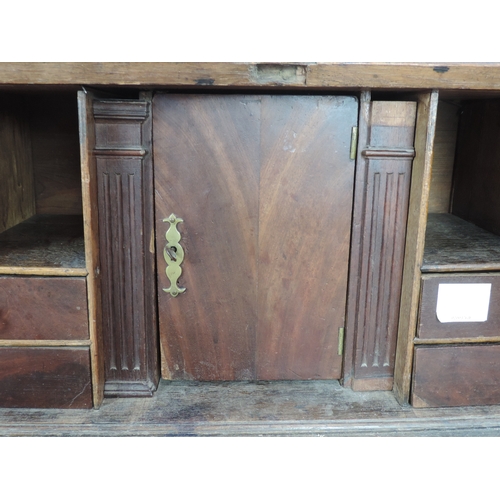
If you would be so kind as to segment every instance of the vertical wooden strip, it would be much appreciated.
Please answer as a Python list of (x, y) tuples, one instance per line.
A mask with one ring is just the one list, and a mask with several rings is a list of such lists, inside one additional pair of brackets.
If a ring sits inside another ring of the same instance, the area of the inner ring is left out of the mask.
[(401, 404), (408, 403), (410, 391), (413, 348), (413, 338), (416, 332), (420, 284), (421, 268), (423, 257), (431, 175), (433, 151), (438, 103), (438, 90), (427, 93), (420, 94), (418, 98), (417, 119), (415, 141), (416, 154), (413, 165), (405, 250), (399, 322), (394, 377), (394, 392), (397, 399)]
[(86, 266), (88, 271), (87, 282), (87, 287), (89, 318), (89, 332), (91, 344), (90, 350), (93, 402), (95, 408), (100, 406), (104, 396), (104, 361), (102, 337), (101, 284), (99, 249), (99, 235), (97, 197), (97, 187), (96, 164), (93, 152), (95, 145), (95, 136), (94, 121), (92, 111), (92, 101), (90, 96), (81, 91), (78, 94), (79, 125), (81, 164), (83, 212)]

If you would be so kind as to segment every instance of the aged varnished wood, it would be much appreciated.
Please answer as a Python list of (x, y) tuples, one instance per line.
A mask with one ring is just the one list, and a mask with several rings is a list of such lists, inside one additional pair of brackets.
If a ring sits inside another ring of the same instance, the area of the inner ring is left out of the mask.
[(428, 216), (422, 272), (467, 272), (496, 271), (500, 270), (500, 237), (460, 218), (451, 214), (430, 214)]
[(82, 85), (151, 86), (228, 87), (264, 87), (363, 89), (451, 89), (500, 90), (500, 63), (305, 63), (231, 63), (209, 62), (135, 63), (126, 62), (19, 63), (0, 63), (0, 85)]
[(0, 407), (7, 408), (51, 408), (80, 409), (92, 407), (92, 398), (89, 349), (87, 347), (69, 348), (27, 347), (0, 347)]
[(500, 199), (498, 195), (500, 187), (500, 173), (498, 166), (500, 159), (500, 122), (498, 118), (500, 111), (500, 99), (490, 100), (469, 101), (463, 104), (463, 113), (461, 117), (457, 146), (453, 196), (451, 213), (494, 233), (500, 236)]
[(357, 125), (358, 101), (351, 97), (264, 96), (262, 100), (261, 163), (259, 206), (258, 317), (256, 364), (256, 378), (265, 380), (288, 379), (337, 379), (341, 377), (342, 357), (338, 352), (339, 327), (344, 327), (355, 161), (350, 159), (351, 129)]
[(26, 339), (47, 339), (52, 340), (73, 339), (88, 339), (88, 316), (85, 278), (71, 277), (46, 277), (0, 276), (0, 340), (13, 339), (17, 340)]
[[(422, 285), (417, 333), (418, 338), (423, 341), (429, 339), (470, 338), (480, 338), (484, 341), (488, 341), (488, 338), (495, 338), (500, 336), (500, 275), (495, 273), (442, 273), (438, 274), (422, 274)], [(441, 323), (436, 316), (437, 297), (439, 284), (468, 284), (487, 283), (491, 284), (491, 292), (487, 322), (463, 322)]]
[(412, 404), (416, 407), (437, 407), (500, 404), (500, 386), (498, 382), (500, 375), (500, 365), (498, 361), (500, 354), (500, 344), (494, 345), (419, 346), (415, 348), (414, 372), (412, 387)]
[[(155, 167), (156, 238), (158, 278), (158, 295), (162, 358), (162, 377), (169, 378), (212, 380), (252, 379), (255, 375), (254, 362), (256, 323), (258, 228), (258, 192), (260, 163), (260, 98), (256, 96), (171, 96), (159, 94), (154, 97), (154, 145)], [(165, 233), (170, 225), (162, 220), (173, 213), (185, 221), (178, 225), (185, 257), (179, 282), (187, 291), (175, 298), (163, 291), (170, 283), (165, 273), (166, 263), (162, 254), (166, 244)]]
[(0, 274), (11, 274), (86, 275), (85, 254), (82, 217), (78, 215), (37, 215), (0, 234)]
[(500, 406), (490, 406), (455, 408), (417, 408), (399, 405), (389, 391), (355, 392), (343, 388), (335, 381), (281, 381), (262, 383), (235, 382), (206, 383), (161, 381), (154, 398), (107, 398), (98, 411), (78, 410), (0, 409), (0, 436), (9, 436), (239, 436), (469, 436), (500, 436)]
[(417, 95), (417, 118), (414, 144), (416, 155), (413, 163), (407, 229), (403, 270), (403, 274), (394, 375), (394, 390), (397, 400), (401, 403), (406, 403), (409, 399), (411, 380), (411, 373), (413, 354), (413, 340), (416, 329), (420, 291), (421, 267), (424, 253), (426, 225), (428, 212), (429, 191), (431, 179), (433, 150), (438, 102), (438, 91)]
[(35, 214), (35, 197), (33, 167), (30, 132), (25, 100), (21, 97), (11, 94), (0, 95), (0, 229), (0, 233), (22, 222)]
[(358, 158), (356, 201), (354, 210), (350, 278), (349, 319), (347, 334), (350, 347), (346, 354), (344, 381), (357, 390), (392, 388), (402, 275), (404, 247), (412, 162), (415, 154), (413, 147), (416, 113), (416, 102), (367, 101), (363, 103), (366, 110), (361, 114), (360, 125), (361, 131)]
[(158, 382), (159, 373), (156, 331), (156, 312), (153, 234), (152, 171), (150, 103), (145, 99), (130, 101), (93, 101), (91, 115), (94, 149), (89, 153), (95, 158), (98, 210), (100, 255), (102, 312), (103, 323), (102, 328), (105, 362), (105, 394), (112, 396), (151, 396)]
[[(156, 215), (159, 286), (160, 326), (162, 338), (163, 376), (167, 378), (194, 378), (200, 380), (340, 378), (341, 359), (338, 350), (338, 329), (344, 325), (345, 302), (354, 162), (349, 160), (351, 131), (357, 120), (357, 103), (354, 98), (273, 96), (176, 96), (159, 94), (154, 101)], [(185, 254), (180, 284), (187, 291), (174, 298), (162, 290), (171, 285), (165, 274), (163, 251), (168, 223), (162, 221), (173, 212), (185, 221), (178, 225)]]

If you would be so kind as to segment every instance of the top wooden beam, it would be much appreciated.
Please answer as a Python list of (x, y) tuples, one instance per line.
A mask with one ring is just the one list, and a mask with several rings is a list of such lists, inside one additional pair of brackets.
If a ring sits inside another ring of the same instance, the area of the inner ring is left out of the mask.
[(443, 89), (500, 90), (500, 63), (270, 63), (111, 63), (39, 63), (0, 63), (0, 85), (98, 85), (129, 86), (179, 86), (233, 88), (268, 87), (318, 89)]

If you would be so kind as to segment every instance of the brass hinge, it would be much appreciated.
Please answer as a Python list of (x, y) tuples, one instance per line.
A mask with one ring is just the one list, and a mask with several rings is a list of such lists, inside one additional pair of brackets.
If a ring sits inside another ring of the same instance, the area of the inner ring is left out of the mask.
[(358, 134), (358, 127), (357, 126), (353, 127), (352, 126), (351, 138), (350, 155), (350, 159), (355, 161), (357, 152)]
[(344, 331), (345, 333), (344, 327), (340, 327), (338, 331), (338, 354), (340, 357), (343, 353), (344, 347)]

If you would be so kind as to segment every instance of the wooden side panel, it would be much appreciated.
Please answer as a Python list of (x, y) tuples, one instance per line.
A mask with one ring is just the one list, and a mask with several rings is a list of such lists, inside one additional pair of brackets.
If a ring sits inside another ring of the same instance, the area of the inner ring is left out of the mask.
[(500, 345), (460, 345), (455, 346), (434, 346), (430, 347), (416, 346), (415, 351), (414, 373), (412, 391), (412, 405), (417, 408), (430, 407), (465, 406), (500, 404), (500, 364), (498, 360), (500, 356)]
[(92, 96), (80, 90), (78, 97), (79, 136), (80, 144), (82, 194), (85, 251), (85, 258), (87, 273), (87, 289), (89, 320), (89, 335), (91, 343), (90, 352), (92, 379), (93, 405), (98, 408), (102, 403), (104, 396), (104, 356), (102, 322), (101, 282), (99, 247), (97, 176), (94, 152), (95, 144), (95, 132), (92, 105)]
[[(436, 339), (486, 337), (498, 337), (500, 333), (500, 276), (488, 273), (476, 274), (453, 274), (444, 273), (437, 275), (422, 275), (422, 291), (417, 336), (421, 339)], [(487, 322), (462, 322), (440, 323), (436, 315), (436, 309), (439, 284), (473, 284), (476, 283), (491, 283), (491, 292)]]
[(421, 267), (423, 259), (426, 223), (427, 218), (433, 149), (438, 99), (438, 91), (418, 95), (417, 119), (415, 137), (415, 150), (416, 154), (413, 164), (404, 260), (403, 275), (394, 376), (394, 390), (396, 397), (400, 403), (407, 403), (409, 399), (413, 353), (413, 340), (416, 331), (420, 288)]
[[(391, 389), (393, 373), (402, 276), (403, 254), (405, 240), (411, 170), (414, 153), (413, 146), (416, 112), (416, 102), (373, 101), (369, 106), (366, 135), (362, 139), (358, 156), (358, 184), (357, 201), (355, 205), (351, 278), (349, 320), (347, 333), (351, 338), (350, 342), (354, 344), (353, 389)], [(346, 368), (343, 379), (350, 378)]]
[(357, 125), (358, 100), (350, 97), (300, 96), (264, 96), (262, 102), (261, 156), (262, 165), (260, 184), (259, 233), (258, 327), (256, 361), (257, 379), (340, 379), (342, 358), (338, 353), (338, 330), (344, 326), (355, 161), (350, 159), (351, 128)]
[(439, 101), (437, 114), (433, 161), (432, 166), (432, 178), (430, 188), (428, 213), (448, 213), (450, 209), (453, 173), (460, 109), (458, 105), (443, 101)]
[(0, 96), (0, 233), (27, 219), (35, 214), (35, 195), (30, 135), (28, 123), (24, 113), (24, 105), (22, 100), (11, 95)]
[[(159, 379), (156, 328), (156, 317), (154, 275), (154, 261), (151, 245), (153, 234), (151, 135), (150, 108), (148, 101), (94, 101), (93, 111), (96, 125), (96, 146), (94, 151), (97, 161), (97, 180), (98, 186), (100, 258), (102, 274), (103, 335), (105, 359), (105, 394), (111, 396), (150, 396), (156, 388)], [(134, 135), (137, 141), (116, 141), (110, 144), (109, 136), (120, 137), (121, 125), (123, 125), (125, 138), (129, 138), (129, 130), (132, 126), (137, 129)]]
[(0, 277), (0, 339), (50, 339), (57, 340), (88, 339), (88, 316), (85, 278), (65, 278), (7, 277)]
[(36, 208), (36, 214), (82, 214), (82, 197), (77, 102), (75, 93), (60, 92), (56, 94), (50, 93), (37, 94), (28, 98), (31, 136), (33, 155), (33, 168), (35, 180)]
[[(223, 380), (254, 379), (254, 371), (257, 277), (258, 198), (260, 133), (260, 98), (256, 96), (179, 96), (158, 94), (154, 99), (154, 135), (156, 219), (158, 270), (158, 292), (163, 378), (172, 379)], [(184, 220), (178, 226), (185, 255), (179, 282), (187, 290), (175, 298), (163, 291), (171, 285), (165, 273), (167, 267), (162, 253), (166, 243), (165, 236), (169, 224), (164, 221), (172, 212)]]
[(82, 409), (92, 407), (92, 395), (90, 371), (89, 349), (84, 347), (76, 348), (58, 348), (0, 347), (0, 407), (9, 408), (49, 408)]
[(500, 236), (500, 170), (498, 166), (500, 162), (500, 100), (490, 100), (470, 101), (464, 104), (459, 132), (455, 178), (454, 183), (454, 193), (452, 205), (452, 213)]

